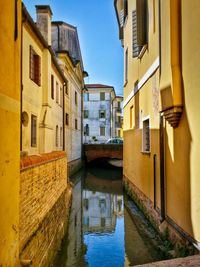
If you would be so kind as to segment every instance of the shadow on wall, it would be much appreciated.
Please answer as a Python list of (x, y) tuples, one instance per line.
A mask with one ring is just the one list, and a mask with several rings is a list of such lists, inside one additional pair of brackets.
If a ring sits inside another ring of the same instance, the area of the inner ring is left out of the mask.
[(170, 127), (166, 121), (165, 126), (165, 163), (166, 195), (166, 211), (168, 216), (187, 233), (193, 237), (194, 236), (192, 223), (191, 218), (191, 179), (190, 175), (191, 169), (190, 155), (191, 151), (191, 145), (192, 139), (187, 116), (185, 108), (184, 108), (180, 122), (178, 127), (174, 129)]

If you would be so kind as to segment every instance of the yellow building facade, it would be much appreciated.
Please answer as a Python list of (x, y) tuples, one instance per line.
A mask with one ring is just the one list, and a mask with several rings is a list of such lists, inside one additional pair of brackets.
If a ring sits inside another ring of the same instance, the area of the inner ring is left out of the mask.
[[(52, 13), (49, 6), (37, 6), (37, 24), (35, 24), (24, 6), (23, 7), (23, 30), (22, 34), (23, 38), (22, 63), (23, 74), (22, 79), (23, 90), (22, 91), (22, 151), (29, 155), (45, 153), (60, 150), (64, 150), (63, 140), (64, 132), (64, 114), (63, 109), (64, 97), (63, 93), (65, 83), (67, 82), (64, 75), (57, 62), (57, 60), (53, 52), (49, 46), (51, 43), (51, 19)], [(45, 20), (48, 26), (45, 28), (45, 32), (41, 31)]]
[(21, 47), (21, 1), (10, 1), (9, 3), (1, 0), (0, 5), (1, 12), (0, 21), (0, 56), (1, 60), (0, 69), (0, 123), (1, 127), (0, 138), (0, 148), (1, 152), (0, 161), (0, 218), (0, 266), (18, 266), (19, 242), (19, 193), (20, 163), (20, 91), (21, 69), (20, 63)]
[[(198, 69), (200, 51), (198, 47), (199, 34), (198, 30), (199, 5), (198, 1), (171, 1), (141, 0), (127, 1), (115, 0), (115, 6), (119, 29), (119, 36), (124, 48), (124, 182), (134, 198), (157, 228), (161, 230), (168, 228), (170, 232), (171, 241), (174, 235), (181, 244), (188, 242), (199, 250), (200, 233), (199, 226), (200, 222), (199, 203), (198, 198), (200, 191), (198, 159), (199, 137), (199, 125), (196, 118), (199, 111), (197, 101), (199, 93), (197, 84), (199, 80)], [(188, 21), (188, 15), (192, 13), (192, 18)]]

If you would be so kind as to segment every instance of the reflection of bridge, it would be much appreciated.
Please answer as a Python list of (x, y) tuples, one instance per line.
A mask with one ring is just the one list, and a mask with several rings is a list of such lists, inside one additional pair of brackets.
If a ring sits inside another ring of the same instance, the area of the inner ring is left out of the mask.
[(123, 144), (84, 144), (83, 147), (84, 153), (88, 162), (90, 162), (96, 159), (101, 158), (108, 158), (123, 159)]

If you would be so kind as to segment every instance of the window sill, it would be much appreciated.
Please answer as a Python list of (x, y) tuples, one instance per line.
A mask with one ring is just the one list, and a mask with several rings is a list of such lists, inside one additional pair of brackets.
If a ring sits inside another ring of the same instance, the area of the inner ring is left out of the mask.
[(147, 44), (143, 46), (138, 56), (138, 59), (142, 59), (142, 58), (146, 51), (148, 47), (148, 45)]
[(150, 155), (151, 153), (151, 151), (141, 151), (142, 154), (145, 154)]

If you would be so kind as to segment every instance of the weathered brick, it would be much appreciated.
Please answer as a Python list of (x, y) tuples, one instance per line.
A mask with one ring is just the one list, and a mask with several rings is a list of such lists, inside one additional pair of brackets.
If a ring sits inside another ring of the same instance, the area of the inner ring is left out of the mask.
[(65, 153), (54, 152), (38, 156), (25, 157), (21, 159), (21, 172), (20, 195), (20, 259), (29, 259), (33, 261), (33, 266), (49, 266), (50, 263), (58, 247), (66, 229), (71, 196), (71, 189), (67, 180), (67, 161)]

